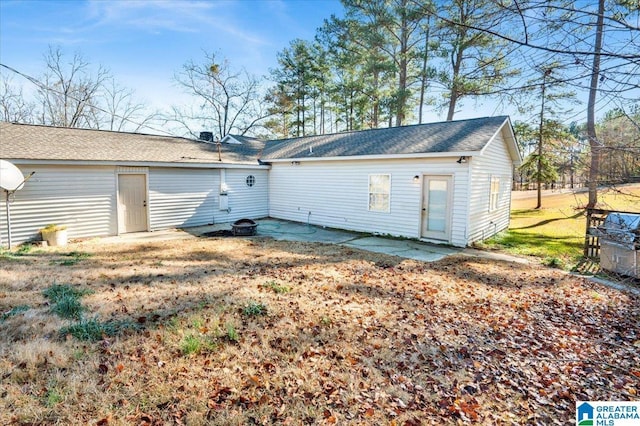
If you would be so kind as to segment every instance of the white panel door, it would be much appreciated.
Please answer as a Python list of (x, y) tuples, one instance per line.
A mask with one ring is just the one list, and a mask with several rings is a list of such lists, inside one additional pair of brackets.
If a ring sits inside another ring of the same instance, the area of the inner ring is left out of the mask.
[(423, 179), (422, 212), (422, 217), (421, 236), (424, 238), (440, 240), (449, 242), (451, 233), (450, 227), (451, 221), (451, 202), (452, 178), (449, 176), (433, 176), (425, 175)]
[(147, 199), (145, 174), (120, 174), (118, 177), (118, 204), (121, 220), (120, 227), (120, 232), (125, 233), (134, 232), (147, 231)]

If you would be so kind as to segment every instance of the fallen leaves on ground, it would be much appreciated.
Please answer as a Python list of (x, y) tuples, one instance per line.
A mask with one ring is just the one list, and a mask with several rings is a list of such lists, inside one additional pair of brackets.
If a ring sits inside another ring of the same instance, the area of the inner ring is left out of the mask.
[[(92, 255), (68, 267), (49, 261), (59, 255), (54, 249), (15, 260), (0, 260), (0, 312), (28, 303), (30, 309), (0, 322), (0, 374), (3, 379), (1, 423), (32, 424), (364, 424), (414, 425), (427, 424), (566, 424), (574, 420), (576, 400), (636, 400), (640, 385), (640, 298), (544, 267), (455, 256), (433, 263), (421, 263), (332, 245), (217, 238), (111, 246), (86, 243), (77, 246)], [(42, 291), (57, 282), (94, 290), (82, 299), (90, 315), (107, 320), (127, 321), (137, 326), (97, 342), (82, 342), (56, 334), (65, 323), (49, 313)], [(265, 316), (243, 316), (243, 307), (256, 302), (268, 308)], [(184, 342), (199, 342), (198, 350), (185, 351)], [(287, 292), (265, 291), (266, 286), (291, 289)]]

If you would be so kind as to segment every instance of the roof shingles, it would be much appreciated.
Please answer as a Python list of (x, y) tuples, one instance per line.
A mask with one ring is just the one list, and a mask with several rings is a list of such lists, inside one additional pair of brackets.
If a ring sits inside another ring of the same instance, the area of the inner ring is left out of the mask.
[(261, 160), (265, 161), (283, 159), (328, 158), (333, 157), (368, 156), (383, 156), (459, 152), (480, 152), (509, 117), (503, 116), (435, 123), (378, 129), (269, 141), (266, 144)]
[[(0, 157), (8, 159), (57, 160), (116, 162), (203, 163), (220, 163), (216, 144), (176, 137), (106, 131), (19, 124), (0, 122)], [(242, 145), (220, 144), (222, 164), (256, 164), (264, 144), (256, 140)]]

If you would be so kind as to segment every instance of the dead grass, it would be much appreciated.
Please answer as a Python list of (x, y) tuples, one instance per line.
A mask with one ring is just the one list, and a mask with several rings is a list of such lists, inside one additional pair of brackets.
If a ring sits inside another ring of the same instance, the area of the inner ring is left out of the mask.
[[(640, 299), (554, 270), (455, 256), (432, 265), (329, 245), (237, 239), (202, 239), (196, 240), (120, 245), (76, 244), (67, 250), (91, 254), (70, 265), (63, 264), (67, 251), (53, 248), (10, 259), (0, 258), (0, 314), (27, 303), (30, 309), (7, 316), (0, 324), (0, 424), (238, 424), (455, 424), (462, 422), (489, 424), (566, 424), (573, 420), (575, 400), (635, 400), (640, 389)], [(59, 333), (70, 322), (52, 315), (42, 292), (55, 283), (93, 292), (82, 297), (87, 317), (136, 325), (95, 342), (84, 342)], [(251, 302), (265, 306), (267, 315), (248, 315), (245, 309)], [(237, 341), (229, 338), (229, 328), (237, 331)]]

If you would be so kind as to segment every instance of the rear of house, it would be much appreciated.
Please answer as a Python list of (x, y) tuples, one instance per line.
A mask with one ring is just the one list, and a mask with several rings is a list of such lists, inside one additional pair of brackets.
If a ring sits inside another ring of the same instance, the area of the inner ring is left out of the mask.
[(485, 118), (307, 137), (268, 142), (260, 160), (271, 165), (269, 180), (269, 216), (276, 218), (357, 231), (419, 239), (458, 246), (464, 246), (489, 237), (509, 226), (510, 186), (513, 168), (520, 160), (512, 128), (508, 117)]
[[(230, 222), (243, 217), (259, 218), (268, 216), (268, 167), (258, 164), (257, 157), (264, 144), (255, 140), (240, 144), (215, 144), (181, 138), (102, 131), (0, 123), (1, 157), (12, 162), (26, 175), (35, 172), (24, 187), (11, 195), (12, 240), (17, 243), (38, 238), (39, 229), (51, 223), (67, 226), (70, 238), (115, 235), (125, 233)], [(7, 241), (7, 226), (0, 226), (1, 242)], [(2, 203), (0, 214), (4, 220), (6, 206)]]
[[(509, 117), (484, 118), (380, 129), (263, 142), (242, 136), (228, 135), (219, 143), (153, 135), (0, 123), (0, 156), (18, 166), (25, 175), (36, 172), (24, 188), (12, 195), (12, 237), (15, 242), (37, 239), (39, 229), (49, 224), (67, 225), (70, 238), (98, 236), (230, 222), (242, 218), (270, 217), (355, 231), (419, 239), (463, 247), (508, 228), (512, 169), (520, 160)], [(0, 225), (0, 237), (6, 242), (8, 228)], [(2, 202), (0, 213), (4, 218), (6, 208)]]

